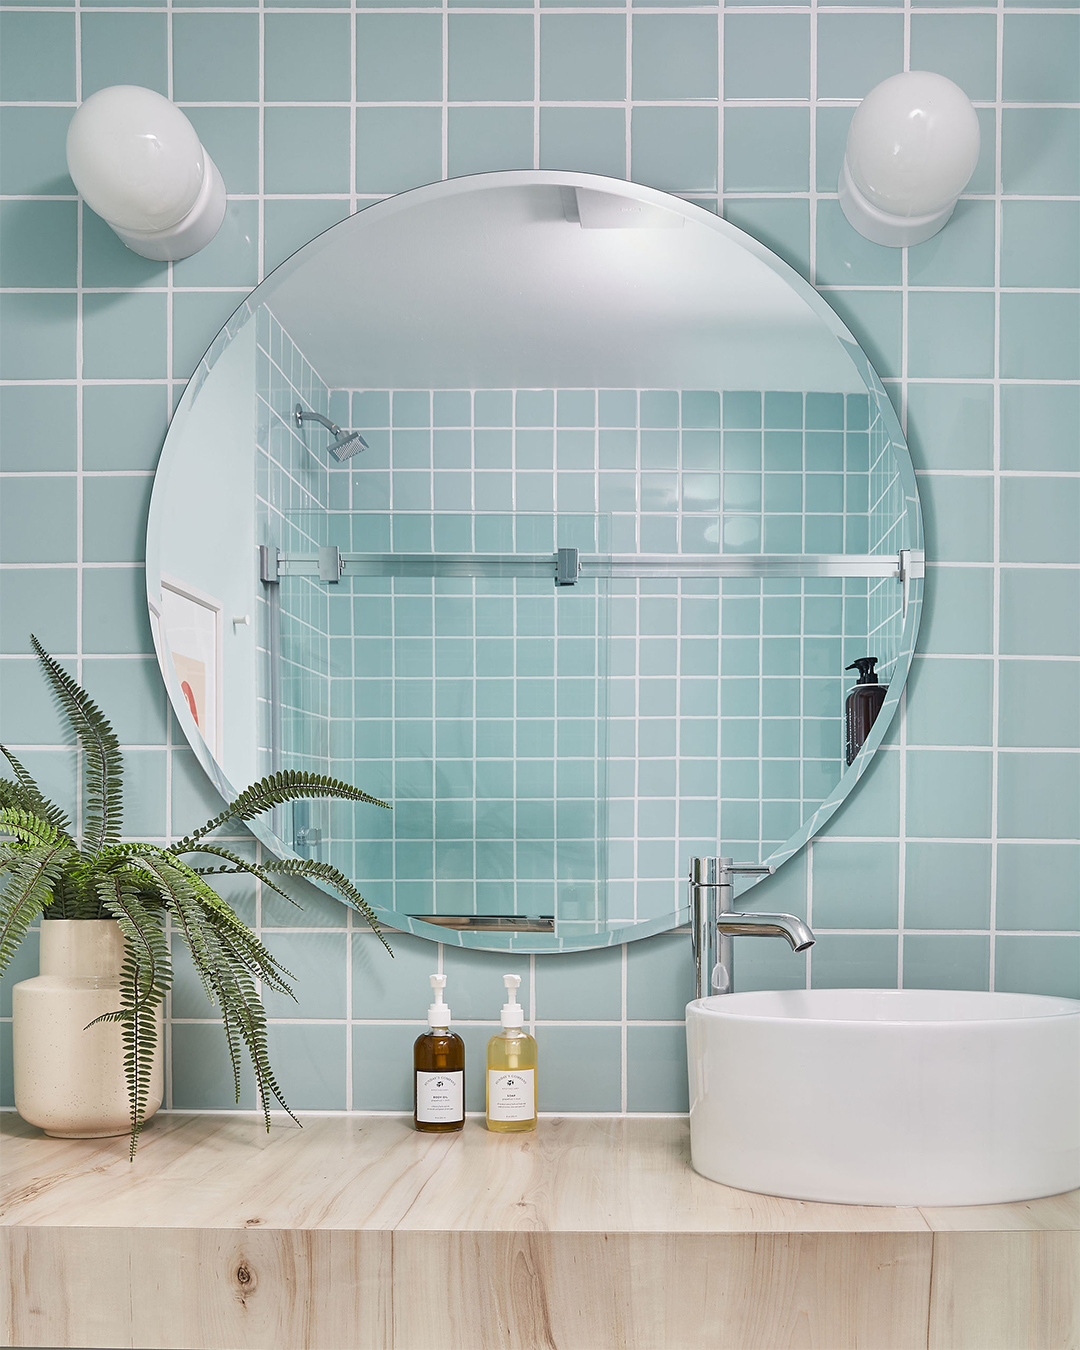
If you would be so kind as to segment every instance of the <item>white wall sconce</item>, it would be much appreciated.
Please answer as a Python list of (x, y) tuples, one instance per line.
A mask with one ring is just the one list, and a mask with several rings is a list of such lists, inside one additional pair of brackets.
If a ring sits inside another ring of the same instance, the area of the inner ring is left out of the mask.
[(139, 86), (117, 85), (95, 92), (78, 107), (68, 129), (66, 148), (69, 173), (87, 204), (108, 223), (128, 248), (147, 258), (164, 261), (180, 260), (197, 252), (212, 240), (222, 223), (226, 207), (226, 191), (221, 175), (202, 145), (190, 121), (176, 105), (156, 92)]
[(980, 148), (980, 131), (976, 111), (962, 90), (946, 77), (931, 72), (913, 71), (894, 75), (873, 88), (856, 110), (850, 125), (838, 187), (840, 205), (849, 223), (863, 236), (878, 244), (900, 247), (921, 243), (943, 229), (975, 168)]

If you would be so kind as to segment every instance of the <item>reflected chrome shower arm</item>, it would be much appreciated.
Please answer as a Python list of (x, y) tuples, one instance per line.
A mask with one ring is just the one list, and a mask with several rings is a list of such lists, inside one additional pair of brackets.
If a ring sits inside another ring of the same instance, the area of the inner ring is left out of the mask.
[(341, 428), (334, 423), (327, 417), (317, 412), (307, 410), (300, 404), (296, 404), (293, 415), (295, 423), (299, 427), (306, 421), (313, 421), (322, 425), (335, 437), (341, 436), (342, 432)]

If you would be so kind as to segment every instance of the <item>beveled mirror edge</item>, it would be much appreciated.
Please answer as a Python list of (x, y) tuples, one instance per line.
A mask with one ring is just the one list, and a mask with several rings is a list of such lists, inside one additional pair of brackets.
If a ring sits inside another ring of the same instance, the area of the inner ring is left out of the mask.
[[(529, 185), (579, 186), (628, 197), (679, 212), (738, 243), (789, 285), (839, 342), (877, 406), (895, 456), (907, 508), (902, 527), (904, 550), (924, 548), (923, 527), (915, 471), (899, 419), (882, 383), (859, 344), (823, 296), (788, 264), (749, 234), (692, 202), (643, 185), (598, 175), (558, 170), (513, 170), (443, 180), (388, 197), (355, 214), (387, 216), (421, 202), (455, 195), (475, 189)], [(800, 851), (830, 820), (867, 772), (895, 717), (910, 669), (921, 621), (924, 580), (920, 577), (910, 580), (894, 672), (883, 705), (856, 759), (845, 769), (833, 790), (790, 838), (761, 861), (778, 868)], [(676, 909), (658, 918), (601, 933), (564, 938), (534, 934), (485, 934), (445, 928), (373, 904), (385, 928), (460, 947), (525, 954), (579, 951), (614, 946), (671, 931), (688, 923), (687, 899), (682, 896)], [(238, 794), (200, 734), (182, 692), (160, 628), (160, 519), (164, 510), (162, 474), (156, 472), (148, 514), (145, 576), (150, 623), (159, 666), (173, 712), (191, 748), (216, 791), (228, 802)], [(327, 236), (356, 217), (347, 217), (308, 241), (276, 267), (233, 312), (201, 358), (173, 414), (161, 453), (159, 471), (195, 397), (226, 346), (257, 311), (260, 290), (289, 276), (327, 242)], [(245, 829), (274, 856), (287, 859), (300, 856), (260, 819), (245, 822)], [(338, 893), (314, 880), (312, 884), (343, 905)]]

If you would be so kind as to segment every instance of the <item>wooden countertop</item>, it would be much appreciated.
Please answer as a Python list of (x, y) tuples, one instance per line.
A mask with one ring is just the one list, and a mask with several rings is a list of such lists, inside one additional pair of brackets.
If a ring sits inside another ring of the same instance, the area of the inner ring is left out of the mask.
[(535, 1133), (498, 1135), (471, 1118), (462, 1132), (451, 1135), (417, 1134), (408, 1118), (386, 1116), (304, 1117), (304, 1129), (278, 1124), (267, 1135), (257, 1116), (161, 1114), (146, 1128), (134, 1165), (128, 1163), (126, 1138), (74, 1141), (48, 1138), (12, 1113), (0, 1115), (0, 1225), (33, 1228), (71, 1227), (224, 1230), (256, 1229), (414, 1233), (597, 1233), (610, 1234), (919, 1233), (1058, 1232), (1080, 1228), (1080, 1191), (1023, 1203), (965, 1208), (864, 1207), (788, 1200), (731, 1189), (698, 1176), (689, 1166), (689, 1130), (685, 1118), (543, 1118)]

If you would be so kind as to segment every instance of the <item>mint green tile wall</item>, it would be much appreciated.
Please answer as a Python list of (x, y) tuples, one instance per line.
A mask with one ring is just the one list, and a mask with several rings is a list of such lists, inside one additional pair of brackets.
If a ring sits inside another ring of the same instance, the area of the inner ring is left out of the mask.
[[(359, 4), (238, 6), (229, 13), (186, 2), (149, 11), (69, 4), (0, 7), (0, 475), (0, 731), (50, 787), (69, 800), (72, 759), (28, 661), (28, 632), (35, 627), (123, 721), (139, 802), (130, 824), (150, 837), (181, 829), (214, 801), (162, 712), (145, 613), (138, 538), (162, 423), (215, 331), (259, 278), (307, 237), (382, 195), (453, 173), (542, 165), (631, 176), (719, 210), (775, 249), (820, 288), (865, 345), (906, 423), (926, 508), (930, 565), (924, 628), (907, 706), (874, 767), (822, 840), (754, 892), (753, 900), (816, 914), (819, 942), (808, 964), (774, 944), (740, 939), (743, 986), (812, 983), (948, 984), (1080, 994), (1080, 764), (1074, 716), (1080, 603), (1077, 504), (1080, 487), (1080, 297), (1076, 282), (1080, 152), (1075, 3), (828, 6), (541, 4)], [(231, 189), (227, 224), (203, 255), (170, 267), (135, 258), (74, 197), (64, 164), (64, 133), (77, 99), (110, 80), (156, 86), (185, 105)], [(268, 932), (294, 923), (342, 940), (311, 947), (328, 989), (274, 1030), (281, 1077), (297, 1106), (401, 1107), (408, 1084), (402, 1058), (427, 999), (423, 974), (439, 951), (402, 941), (416, 959), (391, 967), (331, 901), (309, 894), (303, 915), (260, 899), (249, 912)], [(843, 225), (834, 189), (850, 113), (870, 83), (906, 66), (940, 70), (962, 84), (979, 108), (984, 153), (948, 230), (905, 254), (873, 248)], [(529, 961), (528, 1007), (543, 1029), (551, 1105), (569, 1109), (679, 1109), (678, 1012), (688, 986), (684, 940), (667, 937), (615, 955), (619, 1000), (591, 995), (586, 956), (580, 978), (544, 979)], [(172, 1105), (227, 1106), (219, 1033), (197, 1018), (176, 1018), (172, 1030)], [(499, 1001), (502, 958), (475, 955), (453, 972), (480, 1039)], [(386, 983), (395, 1009), (361, 1002), (366, 980)]]

